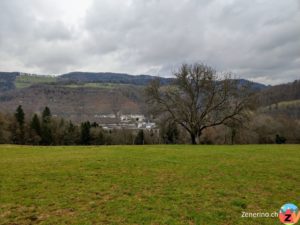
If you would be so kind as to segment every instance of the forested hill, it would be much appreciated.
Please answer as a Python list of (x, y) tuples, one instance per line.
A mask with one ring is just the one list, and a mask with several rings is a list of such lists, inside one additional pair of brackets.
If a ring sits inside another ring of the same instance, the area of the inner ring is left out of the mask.
[(276, 85), (264, 90), (260, 93), (260, 101), (262, 105), (268, 105), (275, 104), (279, 102), (285, 101), (300, 100), (300, 80), (296, 80), (293, 82), (284, 84)]
[[(159, 79), (162, 85), (166, 85), (171, 84), (174, 80), (174, 78), (170, 78), (162, 77), (147, 75), (133, 75), (122, 73), (101, 72), (97, 73), (85, 72), (73, 72), (56, 76), (40, 75), (26, 74), (18, 72), (9, 73), (7, 72), (0, 72), (0, 91), (5, 91), (9, 90), (29, 87), (32, 85), (41, 84), (64, 85), (73, 84), (78, 85), (99, 83), (100, 84), (112, 84), (116, 85), (119, 84), (138, 85), (143, 86), (148, 85), (150, 81), (155, 79)], [(267, 88), (267, 86), (263, 84), (253, 82), (252, 85), (253, 89), (257, 91)], [(239, 79), (239, 83), (243, 84), (250, 81), (243, 79)]]
[[(71, 72), (73, 73), (64, 74), (58, 77), (58, 81), (61, 82), (65, 82), (88, 83), (108, 83), (123, 84), (144, 85), (148, 85), (151, 80), (155, 79), (159, 79), (162, 85), (166, 85), (171, 84), (174, 80), (174, 78), (168, 78), (155, 76), (145, 75), (132, 75), (121, 73), (100, 72), (100, 73), (78, 72)], [(267, 86), (263, 84), (254, 82), (252, 84), (252, 88), (255, 90), (261, 90), (266, 88)], [(244, 79), (240, 79), (238, 80), (241, 85), (242, 85), (250, 81)]]
[(99, 72), (100, 73), (80, 72), (70, 72), (72, 73), (64, 74), (58, 77), (58, 82), (68, 82), (89, 83), (115, 83), (126, 84), (143, 85), (147, 85), (150, 81), (154, 79), (159, 78), (162, 84), (167, 85), (165, 84), (170, 84), (173, 80), (173, 78), (169, 78), (159, 77), (147, 75), (132, 75), (121, 73)]
[(19, 73), (17, 72), (0, 72), (0, 92), (10, 90), (15, 88), (15, 81), (17, 76), (19, 76)]

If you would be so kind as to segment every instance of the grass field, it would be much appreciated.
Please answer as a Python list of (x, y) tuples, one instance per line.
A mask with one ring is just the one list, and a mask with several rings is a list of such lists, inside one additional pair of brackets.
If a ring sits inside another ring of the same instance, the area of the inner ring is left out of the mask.
[(92, 88), (109, 89), (114, 89), (122, 87), (130, 87), (130, 85), (128, 84), (111, 83), (84, 83), (82, 84), (75, 84), (63, 85), (64, 87), (71, 88)]
[(275, 110), (282, 109), (299, 108), (300, 106), (300, 100), (292, 100), (290, 101), (285, 101), (279, 102), (276, 104), (272, 104), (268, 106), (266, 106), (260, 109), (263, 111), (263, 112), (273, 110), (271, 109)]
[(80, 225), (97, 224), (190, 224), (218, 225), (245, 224), (249, 225), (266, 224), (280, 224), (278, 218), (241, 218), (241, 212), (278, 212), (281, 206), (287, 202), (291, 202), (300, 206), (300, 145), (256, 145), (234, 146), (190, 146), (186, 145), (164, 146), (123, 146), (79, 147), (35, 147), (0, 145), (0, 224), (47, 224), (51, 225), (70, 224)]
[(31, 76), (27, 75), (17, 76), (15, 83), (16, 88), (21, 89), (21, 88), (25, 88), (29, 87), (34, 84), (45, 83), (52, 83), (56, 82), (56, 78), (52, 76), (39, 76), (33, 75)]

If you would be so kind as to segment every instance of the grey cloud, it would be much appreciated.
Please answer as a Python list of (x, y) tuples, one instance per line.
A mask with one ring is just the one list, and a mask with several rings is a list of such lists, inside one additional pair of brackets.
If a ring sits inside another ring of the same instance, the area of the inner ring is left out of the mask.
[[(120, 1), (119, 7), (114, 7), (116, 1), (95, 2), (89, 14), (86, 25), (90, 35), (93, 39), (98, 40), (94, 50), (98, 47), (98, 51), (106, 53), (122, 50), (121, 59), (137, 65), (145, 64), (150, 67), (184, 61), (202, 41), (204, 35), (202, 29), (204, 25), (205, 9), (210, 1), (185, 1), (174, 3), (174, 1), (152, 1), (148, 2), (142, 1), (132, 1), (130, 7)], [(189, 58), (194, 58), (192, 54)]]
[[(287, 76), (283, 75), (288, 68), (292, 67), (299, 47), (299, 13), (295, 8), (297, 2), (292, 0), (276, 2), (270, 0), (260, 1), (231, 1), (231, 3), (224, 1), (212, 1), (208, 2), (194, 1), (152, 1), (148, 4), (140, 1), (132, 1), (131, 5), (114, 1), (96, 1), (90, 11), (86, 21), (86, 28), (91, 36), (100, 44), (94, 43), (94, 54), (109, 54), (113, 52), (122, 52), (117, 60), (125, 63), (133, 64), (139, 67), (144, 64), (150, 68), (146, 71), (161, 73), (161, 75), (170, 75), (172, 69), (166, 69), (175, 67), (184, 62), (201, 61), (212, 65), (221, 70), (231, 70), (246, 78), (259, 79), (263, 77), (282, 76), (281, 81), (297, 79), (299, 75), (295, 72)], [(117, 2), (119, 3), (119, 7), (115, 7)]]
[(37, 25), (36, 27), (35, 25), (35, 34), (37, 38), (45, 39), (45, 40), (49, 41), (53, 41), (68, 40), (72, 39), (72, 30), (70, 29), (60, 21), (47, 22), (43, 21), (39, 21)]
[(74, 50), (72, 29), (65, 25), (62, 21), (49, 19), (40, 17), (36, 12), (39, 8), (38, 7), (37, 1), (25, 0), (26, 1), (8, 0), (4, 0), (0, 2), (0, 7), (2, 12), (0, 15), (0, 28), (1, 32), (0, 37), (0, 59), (7, 61), (10, 61), (7, 66), (16, 65), (21, 68), (10, 68), (2, 64), (0, 70), (27, 70), (29, 73), (31, 69), (39, 73), (52, 73), (59, 72), (72, 63), (74, 63), (77, 56), (73, 54)]
[(61, 43), (53, 42), (47, 42), (41, 41), (35, 44), (36, 48), (29, 49), (26, 54), (24, 59), (23, 57), (23, 62), (26, 66), (34, 68), (42, 68), (42, 72), (47, 73), (54, 74), (58, 74), (64, 71), (72, 69), (72, 65), (81, 66), (85, 62), (82, 59), (82, 50), (74, 47), (77, 44), (74, 42), (70, 42), (66, 43), (62, 42)]
[(199, 61), (210, 65), (221, 71), (231, 71), (241, 77), (268, 83), (285, 82), (300, 78), (300, 62), (299, 58), (300, 46), (300, 15), (299, 0), (287, 0), (283, 1), (263, 0), (244, 1), (240, 0), (133, 0), (94, 0), (81, 24), (66, 24), (57, 13), (47, 8), (51, 4), (50, 0), (45, 0), (46, 5), (38, 0), (1, 0), (0, 7), (4, 11), (0, 15), (0, 70), (7, 69), (13, 65), (17, 67), (10, 70), (33, 69), (40, 72), (51, 73), (62, 73), (74, 70), (129, 72), (134, 74), (149, 73), (156, 75), (169, 76), (181, 63), (195, 62)]

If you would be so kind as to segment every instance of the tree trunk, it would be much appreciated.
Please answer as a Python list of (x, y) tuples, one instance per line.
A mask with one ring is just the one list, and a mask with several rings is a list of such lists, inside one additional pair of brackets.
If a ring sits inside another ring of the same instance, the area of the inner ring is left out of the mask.
[(200, 137), (202, 133), (200, 130), (197, 134), (196, 142), (199, 144), (200, 144)]
[(199, 144), (200, 142), (200, 137), (202, 132), (200, 131), (198, 131), (194, 133), (190, 133), (191, 141), (192, 144)]
[(197, 144), (196, 139), (196, 135), (193, 133), (190, 134), (191, 139), (191, 143), (194, 145)]
[(231, 145), (233, 145), (235, 140), (236, 132), (236, 131), (233, 127), (231, 130)]

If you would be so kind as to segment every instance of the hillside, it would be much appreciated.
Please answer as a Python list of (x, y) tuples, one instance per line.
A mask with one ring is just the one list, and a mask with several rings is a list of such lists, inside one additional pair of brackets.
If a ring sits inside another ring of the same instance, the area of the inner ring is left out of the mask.
[[(31, 114), (36, 112), (40, 113), (46, 105), (50, 108), (54, 116), (62, 117), (78, 122), (89, 120), (99, 122), (99, 115), (104, 114), (109, 114), (117, 110), (124, 114), (132, 114), (144, 113), (143, 87), (157, 77), (146, 75), (133, 76), (127, 74), (105, 73), (87, 73), (75, 72), (55, 77), (53, 76), (42, 76), (18, 73), (0, 73), (0, 112), (14, 112), (17, 106), (21, 104), (27, 113)], [(163, 84), (167, 84), (171, 83), (173, 79), (169, 78), (159, 78)]]
[(274, 116), (280, 116), (287, 117), (293, 119), (300, 119), (300, 80), (290, 83), (282, 84), (270, 87), (261, 91), (257, 95), (258, 103), (261, 107), (258, 111)]
[(296, 99), (298, 100), (283, 101), (277, 102), (264, 107), (261, 107), (259, 111), (270, 115), (279, 116), (285, 116), (292, 119), (300, 119), (300, 99)]
[(273, 86), (266, 89), (263, 89), (259, 96), (259, 98), (260, 104), (266, 106), (274, 104), (285, 101), (297, 100), (300, 99), (300, 80), (295, 80), (294, 82), (290, 83), (282, 84)]
[(30, 87), (22, 89), (18, 89), (7, 92), (0, 95), (0, 111), (5, 112), (13, 112), (18, 105), (22, 105), (25, 111), (29, 113), (41, 112), (45, 106), (49, 106), (53, 114), (53, 115), (79, 122), (87, 120), (97, 121), (97, 115), (102, 114), (107, 114), (111, 113), (115, 107), (123, 113), (140, 113), (142, 110), (143, 102), (141, 98), (139, 88), (131, 86), (132, 87), (124, 87), (116, 89), (96, 88), (68, 88), (60, 86), (41, 84), (39, 85), (34, 85)]
[[(143, 88), (152, 80), (158, 78), (164, 86), (172, 83), (173, 78), (166, 78), (147, 75), (141, 75), (133, 76), (128, 74), (116, 73), (96, 73), (74, 72), (57, 76), (43, 76), (19, 73), (17, 72), (12, 73), (0, 72), (0, 111), (5, 112), (14, 112), (16, 108), (20, 103), (28, 113), (40, 112), (45, 106), (49, 106), (54, 115), (77, 121), (89, 120), (93, 121), (97, 121), (97, 115), (111, 113), (117, 109), (123, 113), (145, 113), (145, 105), (143, 97)], [(284, 84), (271, 87), (258, 83), (253, 83), (252, 87), (257, 93), (257, 97), (259, 100), (259, 105), (266, 109), (270, 108), (273, 110), (263, 110), (264, 112), (274, 114), (273, 105), (280, 102), (289, 101), (300, 99), (299, 88), (300, 81), (295, 81), (294, 83)], [(290, 106), (275, 111), (286, 114), (290, 112), (298, 117), (298, 106), (292, 106), (292, 111)], [(248, 80), (240, 79), (238, 83), (243, 84)]]
[(0, 72), (0, 93), (6, 91), (10, 90), (15, 88), (15, 81), (19, 74), (18, 72), (11, 72), (13, 73), (5, 72)]

